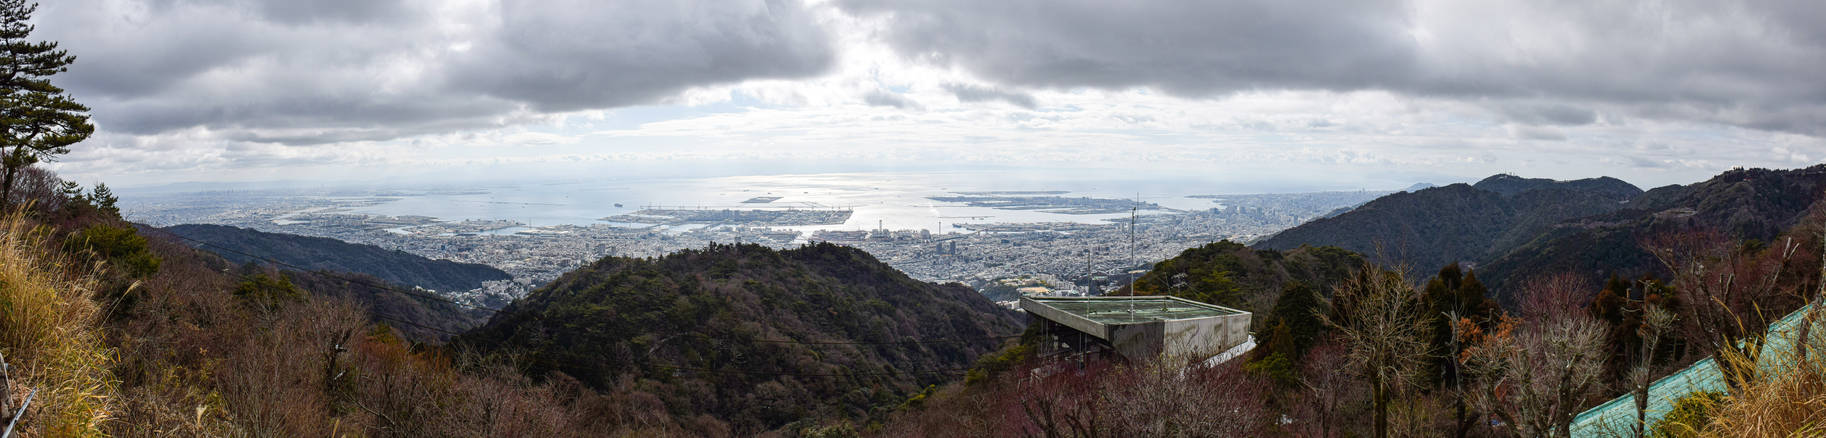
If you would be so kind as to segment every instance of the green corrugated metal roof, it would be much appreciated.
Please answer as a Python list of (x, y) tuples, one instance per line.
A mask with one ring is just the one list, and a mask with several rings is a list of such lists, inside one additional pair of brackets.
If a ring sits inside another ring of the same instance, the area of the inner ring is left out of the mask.
[[(1676, 401), (1690, 394), (1708, 391), (1727, 392), (1723, 374), (1713, 358), (1705, 358), (1678, 372), (1656, 381), (1650, 387), (1645, 415), (1645, 420), (1651, 427), (1662, 419), (1672, 408)], [(1635, 394), (1626, 394), (1588, 410), (1575, 417), (1572, 427), (1572, 437), (1595, 437), (1628, 436), (1636, 417)], [(1771, 324), (1763, 349), (1763, 357), (1785, 358), (1790, 356), (1778, 352), (1791, 350), (1808, 307), (1804, 307)], [(1785, 367), (1780, 361), (1767, 361), (1759, 365), (1764, 368)], [(1816, 330), (1811, 333), (1816, 341), (1826, 336), (1826, 330)]]

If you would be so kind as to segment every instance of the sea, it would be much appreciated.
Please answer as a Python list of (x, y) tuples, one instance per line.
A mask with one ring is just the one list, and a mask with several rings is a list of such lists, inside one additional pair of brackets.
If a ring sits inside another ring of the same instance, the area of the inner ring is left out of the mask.
[(1187, 197), (1224, 192), (1222, 185), (1180, 180), (1146, 180), (1104, 175), (1015, 175), (986, 172), (872, 172), (682, 178), (598, 179), (476, 185), (449, 185), (411, 190), (390, 190), (383, 194), (389, 201), (356, 208), (352, 212), (391, 216), (418, 215), (453, 221), (474, 219), (515, 221), (532, 226), (605, 224), (604, 218), (651, 208), (678, 209), (848, 209), (854, 213), (844, 224), (785, 227), (802, 231), (875, 229), (953, 231), (966, 224), (1067, 222), (1096, 223), (1129, 217), (1131, 212), (1075, 214), (1044, 210), (999, 209), (930, 199), (936, 197), (964, 195), (999, 196), (1054, 196), (1136, 200), (1162, 207), (1134, 213), (1155, 214), (1208, 209), (1218, 205), (1214, 200)]
[[(772, 227), (809, 233), (818, 230), (929, 230), (936, 233), (964, 232), (973, 224), (1054, 223), (1101, 223), (1130, 217), (1128, 209), (1092, 214), (1067, 213), (1058, 209), (1017, 209), (985, 207), (932, 199), (951, 196), (1083, 197), (1139, 201), (1160, 207), (1132, 212), (1141, 215), (1203, 210), (1223, 205), (1223, 199), (1191, 198), (1195, 195), (1279, 193), (1364, 189), (1355, 187), (1293, 187), (1223, 173), (1166, 175), (1135, 172), (1012, 170), (993, 169), (944, 171), (874, 171), (704, 176), (630, 176), (614, 174), (486, 181), (474, 179), (428, 183), (399, 183), (337, 186), (300, 183), (286, 188), (242, 188), (248, 196), (330, 198), (350, 201), (349, 213), (391, 216), (426, 216), (444, 221), (503, 220), (524, 224), (507, 232), (547, 226), (604, 224), (643, 228), (649, 224), (609, 222), (606, 218), (647, 209), (845, 209), (853, 213), (841, 224)], [(197, 190), (178, 185), (155, 195), (135, 196), (130, 199), (153, 201), (197, 196), (232, 202), (242, 196), (233, 191)], [(182, 216), (168, 221), (188, 222)], [(300, 214), (324, 207), (296, 211)]]

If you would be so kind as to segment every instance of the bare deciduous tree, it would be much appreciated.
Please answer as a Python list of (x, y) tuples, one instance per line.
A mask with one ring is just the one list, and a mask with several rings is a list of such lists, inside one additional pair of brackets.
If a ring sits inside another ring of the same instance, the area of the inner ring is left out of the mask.
[(1103, 385), (1100, 410), (1106, 417), (1102, 422), (1104, 436), (1200, 437), (1211, 436), (1258, 436), (1273, 417), (1262, 403), (1269, 390), (1267, 381), (1242, 370), (1239, 364), (1231, 363), (1209, 368), (1198, 365), (1189, 370), (1178, 361), (1159, 361), (1123, 370), (1123, 374)]
[(1374, 436), (1380, 438), (1388, 437), (1389, 420), (1388, 411), (1395, 394), (1414, 383), (1428, 356), (1427, 328), (1419, 292), (1398, 272), (1366, 264), (1358, 273), (1336, 288), (1334, 301), (1350, 303), (1346, 306), (1334, 306), (1338, 311), (1337, 315), (1319, 315), (1323, 321), (1337, 330), (1346, 348), (1350, 363), (1369, 381), (1374, 419)]
[[(1019, 382), (1014, 434), (1039, 437), (1140, 437), (1260, 436), (1275, 417), (1262, 402), (1270, 390), (1270, 382), (1242, 370), (1240, 364), (1228, 363), (1212, 367), (1197, 365), (1187, 368), (1183, 362), (1167, 359), (1127, 366), (1093, 367), (1083, 371), (1068, 371), (1041, 379)], [(950, 431), (954, 434), (973, 434), (969, 431)]]
[(1648, 391), (1652, 383), (1654, 358), (1662, 336), (1671, 330), (1676, 317), (1672, 312), (1652, 304), (1645, 304), (1643, 322), (1637, 330), (1642, 339), (1641, 349), (1635, 367), (1631, 369), (1628, 376), (1634, 393), (1637, 416), (1634, 426), (1634, 437), (1645, 437)]
[[(1680, 299), (1685, 338), (1706, 346), (1711, 354), (1753, 358), (1761, 348), (1763, 335), (1774, 316), (1761, 307), (1781, 297), (1781, 281), (1789, 262), (1801, 245), (1792, 238), (1781, 239), (1776, 245), (1765, 249), (1751, 247), (1713, 231), (1691, 230), (1685, 232), (1660, 235), (1645, 242), (1644, 246), (1673, 275), (1671, 283)], [(1756, 380), (1754, 367), (1726, 367), (1727, 381), (1735, 393), (1741, 383)]]
[(54, 211), (60, 209), (68, 199), (63, 193), (64, 183), (55, 173), (38, 166), (31, 166), (20, 169), (6, 205), (30, 205), (34, 208), (46, 211)]
[(1303, 389), (1303, 395), (1296, 405), (1298, 415), (1296, 435), (1323, 438), (1338, 436), (1347, 430), (1343, 423), (1347, 404), (1355, 401), (1355, 397), (1361, 396), (1359, 383), (1351, 374), (1337, 372), (1348, 366), (1348, 358), (1344, 346), (1336, 342), (1325, 342), (1315, 347), (1305, 355), (1300, 382)]
[[(1814, 207), (1805, 219), (1792, 230), (1790, 234), (1810, 237), (1816, 240), (1816, 244), (1821, 246), (1821, 252), (1813, 254), (1820, 262), (1820, 271), (1814, 281), (1818, 284), (1813, 288), (1797, 288), (1796, 293), (1808, 306), (1796, 339), (1811, 339), (1813, 327), (1819, 323), (1822, 313), (1820, 308), (1826, 300), (1826, 202), (1816, 202)], [(1795, 342), (1791, 354), (1797, 362), (1807, 361), (1809, 348), (1807, 342)]]
[(1517, 340), (1518, 366), (1511, 369), (1511, 380), (1518, 383), (1516, 406), (1526, 436), (1569, 437), (1571, 421), (1579, 411), (1584, 398), (1595, 386), (1602, 371), (1602, 351), (1604, 326), (1586, 315), (1550, 321), (1523, 331)]
[(1474, 346), (1467, 349), (1466, 365), (1482, 384), (1477, 398), (1482, 406), (1515, 427), (1513, 432), (1529, 437), (1569, 437), (1571, 423), (1585, 397), (1596, 387), (1601, 375), (1604, 356), (1605, 325), (1578, 307), (1584, 302), (1583, 286), (1575, 275), (1561, 274), (1539, 278), (1525, 285), (1521, 296), (1522, 320), (1504, 316), (1491, 332), (1477, 334)]

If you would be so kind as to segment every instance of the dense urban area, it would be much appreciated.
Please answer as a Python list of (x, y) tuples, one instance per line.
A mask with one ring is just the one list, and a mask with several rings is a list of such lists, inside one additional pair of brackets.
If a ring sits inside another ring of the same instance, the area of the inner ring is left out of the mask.
[[(1309, 193), (1195, 196), (1212, 202), (1210, 209), (1192, 211), (1166, 210), (1152, 204), (1121, 200), (1052, 196), (1055, 192), (979, 193), (934, 199), (1011, 209), (1064, 211), (1068, 214), (1127, 212), (1133, 206), (1147, 212), (1130, 218), (1099, 223), (1068, 222), (957, 224), (940, 234), (930, 230), (826, 229), (804, 232), (780, 226), (842, 223), (849, 211), (767, 210), (647, 210), (605, 218), (603, 224), (534, 226), (508, 220), (445, 221), (425, 216), (382, 216), (358, 213), (351, 209), (393, 201), (407, 195), (396, 193), (326, 196), (291, 193), (206, 192), (160, 197), (126, 206), (125, 214), (132, 220), (156, 226), (195, 223), (227, 225), (258, 230), (330, 238), (399, 250), (432, 258), (491, 265), (514, 275), (514, 281), (491, 282), (480, 291), (446, 291), (470, 299), (515, 297), (585, 263), (606, 256), (657, 257), (683, 249), (700, 248), (713, 243), (755, 243), (782, 249), (820, 241), (857, 247), (916, 278), (929, 281), (960, 282), (984, 291), (1015, 280), (1032, 292), (1078, 294), (1116, 287), (1132, 272), (1191, 247), (1219, 240), (1250, 241), (1322, 215), (1332, 214), (1388, 193), (1375, 190)], [(628, 224), (644, 218), (650, 225)]]

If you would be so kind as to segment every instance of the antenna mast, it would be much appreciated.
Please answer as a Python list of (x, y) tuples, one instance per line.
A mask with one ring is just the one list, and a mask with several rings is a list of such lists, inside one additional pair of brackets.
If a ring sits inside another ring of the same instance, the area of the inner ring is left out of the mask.
[[(1130, 263), (1136, 262), (1136, 217), (1138, 213), (1139, 197), (1138, 193), (1136, 204), (1131, 206), (1131, 220), (1130, 235), (1131, 239), (1130, 252)], [(1129, 292), (1132, 297), (1138, 294), (1134, 287), (1136, 278), (1135, 274), (1131, 272), (1127, 274), (1130, 278)]]

